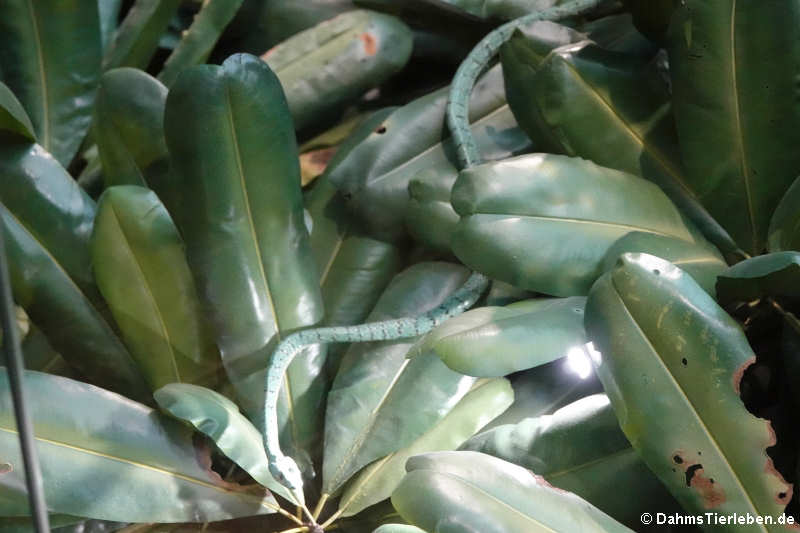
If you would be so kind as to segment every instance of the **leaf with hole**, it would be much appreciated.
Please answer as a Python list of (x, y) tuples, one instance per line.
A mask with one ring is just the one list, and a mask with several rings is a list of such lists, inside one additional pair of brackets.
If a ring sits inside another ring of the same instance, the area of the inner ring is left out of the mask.
[(592, 359), (625, 434), (642, 458), (689, 514), (712, 512), (726, 515), (732, 513), (772, 516), (776, 525), (757, 527), (759, 531), (783, 531), (777, 520), (791, 497), (791, 487), (777, 471), (765, 450), (775, 444), (775, 435), (769, 422), (749, 414), (739, 395), (739, 385), (745, 370), (755, 361), (755, 357), (739, 325), (688, 275), (668, 262), (648, 254), (624, 254), (616, 268), (597, 281), (588, 298), (586, 309), (587, 336), (593, 344)]

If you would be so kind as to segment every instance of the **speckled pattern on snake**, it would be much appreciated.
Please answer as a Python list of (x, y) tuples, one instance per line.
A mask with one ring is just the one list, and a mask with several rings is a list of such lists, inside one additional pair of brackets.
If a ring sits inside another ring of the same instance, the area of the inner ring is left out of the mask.
[[(280, 448), (277, 414), (277, 403), (285, 371), (295, 356), (306, 346), (320, 343), (341, 342), (361, 342), (398, 339), (420, 336), (451, 317), (458, 315), (473, 305), (487, 288), (489, 280), (480, 273), (473, 273), (465, 283), (446, 301), (434, 309), (419, 316), (346, 327), (325, 327), (296, 332), (283, 339), (271, 356), (266, 376), (264, 412), (264, 442), (269, 463), (269, 469), (274, 478), (295, 494), (302, 501), (302, 476), (294, 460), (283, 454)], [(456, 145), (460, 168), (467, 168), (480, 163), (480, 157), (468, 121), (468, 102), (474, 83), (505, 41), (509, 39), (518, 26), (540, 20), (554, 21), (588, 12), (598, 7), (602, 0), (574, 0), (557, 7), (530, 14), (502, 25), (490, 33), (477, 45), (460, 66), (452, 84), (447, 113), (448, 124)]]

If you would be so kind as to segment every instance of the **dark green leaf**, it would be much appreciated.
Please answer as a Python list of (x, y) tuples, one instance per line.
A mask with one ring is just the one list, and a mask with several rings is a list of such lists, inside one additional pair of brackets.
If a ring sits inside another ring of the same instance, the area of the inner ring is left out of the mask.
[(554, 488), (541, 478), (518, 466), (481, 453), (463, 452), (438, 452), (415, 456), (407, 462), (408, 473), (392, 496), (392, 503), (402, 516), (414, 524), (427, 530), (445, 533), (497, 533), (524, 532), (528, 533), (575, 532), (632, 532), (578, 496)]
[(48, 251), (74, 281), (91, 297), (96, 290), (91, 271), (89, 244), (96, 209), (94, 201), (90, 199), (56, 160), (39, 145), (23, 144), (8, 144), (0, 147), (0, 174), (3, 178), (0, 182), (0, 200), (14, 216)]
[(19, 99), (30, 118), (39, 141), (65, 167), (73, 158), (89, 128), (95, 89), (100, 73), (101, 48), (99, 19), (97, 2), (90, 0), (4, 0), (0, 5), (0, 31), (4, 44), (0, 49), (0, 77)]
[[(409, 445), (435, 425), (466, 393), (474, 380), (449, 369), (431, 352), (408, 361), (405, 356), (414, 339), (354, 344), (344, 356), (328, 397), (326, 413), (323, 473), (323, 492), (334, 495), (353, 474), (369, 463)], [(374, 321), (416, 315), (436, 307), (465, 281), (468, 271), (462, 267), (446, 263), (418, 263), (398, 275), (384, 292), (368, 319)]]
[(106, 51), (103, 60), (103, 66), (107, 69), (128, 66), (143, 69), (147, 67), (158, 46), (159, 39), (167, 28), (180, 3), (180, 0), (136, 0), (117, 30), (112, 43)]
[(680, 0), (622, 0), (624, 5), (632, 13), (634, 23), (639, 30), (647, 36), (657, 42), (664, 42), (672, 15), (677, 7), (680, 5)]
[(405, 212), (405, 224), (412, 237), (418, 242), (434, 250), (444, 253), (450, 253), (450, 241), (459, 219), (450, 202), (451, 190), (458, 176), (458, 171), (452, 164), (444, 163), (439, 165), (422, 169), (410, 179), (408, 187), (409, 200)]
[(268, 469), (268, 462), (260, 432), (239, 412), (239, 408), (231, 401), (222, 395), (204, 387), (182, 383), (173, 383), (156, 390), (153, 396), (161, 409), (178, 418), (186, 421), (213, 440), (221, 452), (251, 475), (255, 481), (292, 502), (296, 501), (291, 492), (273, 478)]
[(580, 297), (570, 298), (536, 299), (514, 303), (504, 307), (483, 307), (474, 309), (447, 321), (430, 332), (416, 347), (420, 353), (435, 352), (447, 366), (458, 372), (479, 377), (498, 377), (544, 364), (565, 356), (572, 349), (579, 348), (586, 342), (583, 327), (583, 310), (586, 298)]
[(148, 186), (160, 193), (164, 189), (163, 182), (168, 171), (168, 157), (163, 128), (163, 120), (167, 89), (159, 81), (142, 71), (131, 68), (121, 68), (108, 71), (102, 76), (97, 96), (94, 119), (95, 136), (103, 169), (103, 175), (106, 187), (117, 185), (135, 185)]
[(582, 159), (546, 154), (531, 154), (471, 168), (461, 173), (453, 189), (452, 204), (461, 217), (453, 238), (453, 250), (465, 264), (489, 276), (523, 288), (557, 296), (585, 295), (600, 272), (603, 257), (614, 242), (627, 233), (638, 231), (667, 236), (693, 242), (693, 237), (678, 211), (658, 187), (630, 174), (601, 167)]
[[(445, 88), (413, 101), (392, 113), (367, 137), (351, 150), (337, 154), (337, 161), (329, 166), (328, 177), (347, 197), (350, 208), (355, 210), (364, 227), (381, 238), (400, 239), (403, 235), (403, 221), (408, 203), (408, 183), (422, 169), (433, 168), (442, 169), (440, 176), (453, 166), (452, 143), (448, 140), (442, 142), (444, 131), (444, 116), (449, 90)], [(476, 86), (471, 99), (471, 113), (472, 127), (483, 156), (488, 160), (501, 159), (526, 150), (531, 144), (518, 127), (505, 103), (501, 69), (497, 67), (486, 74)]]
[(786, 192), (774, 212), (770, 223), (767, 247), (770, 252), (778, 252), (788, 250), (800, 250), (800, 179), (796, 179), (792, 185)]
[(526, 468), (541, 476), (554, 486), (574, 493), (630, 527), (641, 528), (640, 515), (645, 512), (679, 512), (678, 505), (638, 456), (620, 429), (617, 419), (607, 397), (599, 394), (581, 399), (560, 409), (549, 415), (526, 419), (517, 424), (500, 426), (475, 436), (463, 444), (460, 449), (485, 453)]
[(66, 273), (61, 265), (32, 233), (7, 208), (0, 204), (0, 218), (5, 234), (4, 238), (9, 258), (9, 268), (15, 301), (24, 308), (33, 321), (44, 331), (49, 341), (67, 361), (89, 379), (135, 399), (146, 400), (149, 396), (148, 388), (139, 370), (128, 352), (109, 326), (83, 293)]
[(699, 203), (681, 162), (668, 89), (655, 70), (648, 67), (638, 58), (605, 50), (588, 41), (556, 49), (535, 69), (531, 69), (531, 51), (541, 46), (535, 38), (518, 34), (504, 47), (503, 60), (509, 102), (520, 124), (533, 139), (537, 140), (551, 152), (586, 158), (600, 165), (641, 176), (657, 184), (698, 226), (716, 244), (726, 251), (735, 251), (737, 247), (726, 233)]
[(777, 2), (737, 2), (733, 0), (685, 0), (673, 15), (669, 38), (669, 58), (673, 89), (674, 111), (689, 184), (711, 214), (747, 253), (760, 253), (765, 245), (770, 217), (781, 198), (796, 177), (800, 166), (800, 151), (795, 149), (800, 142), (800, 86), (795, 82), (800, 69), (800, 4)]
[(342, 516), (351, 516), (389, 497), (404, 476), (406, 460), (410, 457), (425, 452), (454, 450), (482, 427), (509, 407), (513, 400), (513, 392), (507, 380), (499, 378), (490, 380), (481, 380), (475, 383), (470, 391), (434, 426), (408, 446), (374, 462), (364, 469), (348, 483), (339, 502), (339, 509), (344, 511)]
[(710, 245), (692, 243), (674, 238), (636, 231), (622, 237), (613, 244), (605, 255), (602, 268), (603, 273), (610, 270), (615, 266), (617, 260), (622, 254), (631, 252), (638, 253), (647, 253), (669, 261), (683, 270), (694, 278), (697, 283), (713, 296), (716, 294), (715, 287), (718, 275), (726, 269), (727, 265), (717, 251)]
[[(145, 406), (99, 388), (64, 378), (28, 371), (25, 376), (28, 406), (35, 424), (35, 432), (47, 503), (51, 511), (107, 520), (134, 522), (210, 521), (274, 512), (277, 504), (271, 496), (244, 491), (240, 487), (222, 482), (218, 474), (210, 470), (209, 449), (193, 439), (193, 431)], [(13, 468), (0, 477), (0, 484), (5, 496), (0, 501), (0, 511), (5, 514), (27, 514), (24, 473), (5, 370), (0, 372), (0, 447), (4, 450), (3, 461)]]
[(33, 126), (27, 114), (17, 98), (5, 84), (0, 83), (0, 132), (6, 134), (24, 141), (35, 141), (36, 139)]
[(605, 17), (588, 22), (580, 26), (581, 31), (586, 33), (587, 37), (605, 49), (639, 57), (643, 59), (652, 59), (659, 50), (658, 46), (641, 34), (635, 27), (629, 12)]
[(98, 0), (98, 8), (102, 50), (105, 51), (110, 43), (116, 30), (121, 8), (122, 0)]
[(204, 0), (190, 27), (182, 35), (180, 42), (167, 59), (158, 78), (166, 87), (171, 87), (181, 72), (188, 67), (205, 62), (224, 29), (233, 18), (244, 0)]
[(108, 188), (100, 199), (91, 246), (94, 271), (98, 285), (120, 329), (125, 342), (153, 391), (169, 383), (192, 383), (214, 385), (219, 364), (219, 355), (201, 312), (196, 287), (186, 260), (183, 243), (167, 211), (153, 192), (142, 187), (128, 185)]
[(50, 344), (43, 332), (31, 323), (29, 331), (22, 342), (21, 347), (23, 352), (25, 368), (29, 370), (33, 370), (75, 379), (78, 379), (76, 373), (56, 351)]
[[(320, 322), (323, 314), (320, 290), (304, 222), (295, 134), (279, 81), (264, 62), (251, 55), (234, 55), (221, 66), (191, 66), (179, 78), (169, 93), (165, 114), (165, 131), (172, 164), (167, 197), (174, 201), (167, 205), (186, 243), (189, 264), (196, 279), (206, 313), (210, 317), (228, 376), (237, 388), (238, 400), (253, 421), (262, 419), (264, 373), (269, 355), (284, 333)], [(324, 384), (320, 378), (324, 364), (324, 349), (314, 346), (301, 353), (290, 366), (279, 408), (283, 446), (295, 454), (316, 437)]]
[(379, 84), (403, 68), (410, 56), (412, 45), (411, 29), (394, 17), (362, 10), (348, 12), (321, 23), (290, 38), (263, 54), (262, 59), (267, 62), (282, 82), (297, 130), (301, 130), (360, 96), (368, 89)]
[(791, 497), (791, 488), (774, 467), (764, 449), (775, 444), (775, 434), (768, 421), (749, 414), (739, 396), (739, 386), (744, 370), (756, 360), (741, 329), (692, 278), (667, 261), (645, 254), (624, 254), (615, 269), (598, 280), (588, 298), (586, 312), (587, 335), (593, 343), (592, 359), (626, 436), (648, 466), (661, 480), (688, 513), (697, 514), (709, 511), (726, 515), (732, 513), (772, 516), (776, 525), (756, 528), (761, 531), (784, 531), (776, 522)]
[(787, 251), (763, 255), (740, 262), (720, 274), (716, 284), (717, 292), (717, 300), (723, 305), (733, 302), (749, 302), (765, 297), (787, 297), (795, 300), (800, 299), (800, 252)]

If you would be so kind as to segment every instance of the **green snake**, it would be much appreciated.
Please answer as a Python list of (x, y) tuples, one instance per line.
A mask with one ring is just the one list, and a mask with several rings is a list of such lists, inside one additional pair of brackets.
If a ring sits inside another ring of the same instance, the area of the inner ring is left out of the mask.
[[(271, 474), (280, 483), (286, 487), (302, 501), (302, 475), (295, 461), (280, 450), (277, 405), (284, 374), (295, 356), (307, 345), (336, 342), (362, 342), (399, 339), (420, 336), (451, 317), (455, 316), (470, 308), (488, 287), (489, 279), (475, 271), (462, 286), (438, 307), (422, 315), (353, 326), (326, 327), (304, 330), (291, 334), (281, 341), (271, 356), (266, 375), (263, 438)], [(556, 21), (564, 18), (583, 14), (596, 8), (606, 0), (573, 0), (560, 6), (527, 15), (509, 22), (492, 31), (473, 49), (458, 69), (451, 87), (446, 118), (456, 147), (460, 169), (480, 164), (480, 155), (469, 126), (468, 105), (472, 89), (477, 79), (518, 26), (536, 21)]]

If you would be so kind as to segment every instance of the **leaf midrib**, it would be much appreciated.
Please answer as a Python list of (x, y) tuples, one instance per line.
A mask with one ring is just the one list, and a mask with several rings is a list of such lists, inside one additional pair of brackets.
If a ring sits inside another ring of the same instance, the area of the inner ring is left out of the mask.
[(642, 226), (634, 226), (626, 224), (592, 220), (586, 220), (562, 217), (516, 214), (484, 212), (475, 212), (468, 215), (468, 217), (484, 215), (488, 216), (505, 217), (502, 219), (517, 218), (522, 218), (574, 224), (585, 224), (622, 229), (624, 230), (645, 232), (661, 236), (674, 238), (691, 243), (681, 236), (652, 229)]
[[(69, 449), (79, 453), (90, 455), (104, 459), (121, 463), (134, 467), (152, 471), (158, 474), (176, 478), (223, 493), (232, 493), (232, 492), (214, 484), (188, 475), (131, 460), (75, 445), (38, 436), (34, 436), (35, 440), (44, 443), (63, 448)], [(272, 510), (277, 510), (277, 507), (252, 495), (243, 494), (243, 497), (251, 498), (259, 501), (259, 504)], [(12, 428), (4, 427), (0, 427), (0, 431), (18, 436), (18, 431)]]
[[(731, 477), (735, 480), (751, 509), (753, 516), (758, 516), (759, 513), (752, 499), (739, 478), (738, 473), (733, 467), (714, 436), (699, 413), (694, 406), (681, 385), (670, 371), (660, 356), (660, 354), (651, 341), (645, 332), (634, 318), (627, 306), (621, 294), (612, 280), (613, 290), (629, 320), (634, 326), (655, 356), (653, 359), (657, 361), (660, 366), (673, 384), (676, 391), (680, 393), (679, 397), (687, 406), (712, 444), (720, 457), (728, 468)], [(760, 530), (768, 533), (766, 527)]]
[(115, 207), (111, 204), (109, 209), (122, 237), (122, 245), (132, 259), (132, 262), (135, 266), (150, 301), (151, 305), (160, 327), (169, 353), (170, 358), (177, 382), (182, 382), (177, 363), (177, 359), (163, 315), (144, 271), (137, 256), (133, 250), (128, 237), (117, 215)]

